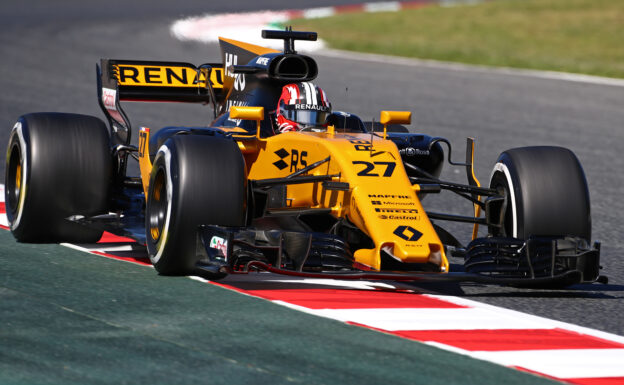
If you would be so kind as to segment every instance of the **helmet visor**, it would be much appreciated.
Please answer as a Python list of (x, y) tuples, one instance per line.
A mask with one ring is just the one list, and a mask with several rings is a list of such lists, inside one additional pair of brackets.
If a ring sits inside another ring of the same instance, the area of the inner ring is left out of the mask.
[(320, 106), (313, 109), (299, 109), (292, 105), (288, 105), (281, 111), (285, 118), (289, 120), (297, 123), (304, 127), (313, 126), (320, 126), (324, 125), (329, 114), (329, 108)]

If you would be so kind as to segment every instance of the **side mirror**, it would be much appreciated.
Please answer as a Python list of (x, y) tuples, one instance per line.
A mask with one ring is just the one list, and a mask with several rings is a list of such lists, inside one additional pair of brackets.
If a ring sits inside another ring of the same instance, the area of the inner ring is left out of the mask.
[(251, 120), (255, 120), (257, 123), (257, 129), (256, 136), (259, 140), (260, 136), (260, 130), (261, 122), (264, 117), (264, 107), (235, 106), (230, 107), (230, 117), (234, 119)]
[(411, 111), (381, 111), (380, 117), (380, 121), (384, 126), (384, 134), (383, 138), (386, 139), (387, 131), (387, 124), (411, 124)]
[(262, 107), (237, 106), (232, 106), (230, 109), (230, 117), (234, 119), (251, 120), (261, 121), (264, 116), (264, 108)]

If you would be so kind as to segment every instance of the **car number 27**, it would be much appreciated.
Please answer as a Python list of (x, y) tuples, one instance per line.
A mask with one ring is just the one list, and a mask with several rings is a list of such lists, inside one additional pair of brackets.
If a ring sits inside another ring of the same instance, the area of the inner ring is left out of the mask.
[(379, 172), (385, 165), (385, 169), (383, 169), (383, 177), (391, 177), (396, 166), (396, 162), (387, 162), (379, 161), (375, 162), (357, 161), (351, 161), (355, 165), (362, 165), (365, 167), (356, 174), (359, 176), (369, 176), (376, 177), (380, 176)]

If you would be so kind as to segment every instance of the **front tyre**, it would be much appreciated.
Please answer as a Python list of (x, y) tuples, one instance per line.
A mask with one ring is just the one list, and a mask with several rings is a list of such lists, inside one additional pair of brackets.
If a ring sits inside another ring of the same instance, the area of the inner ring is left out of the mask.
[(198, 259), (196, 252), (196, 241), (198, 225), (244, 226), (246, 210), (246, 180), (244, 159), (235, 141), (206, 135), (191, 135), (179, 134), (171, 137), (162, 145), (156, 154), (150, 178), (146, 211), (146, 235), (148, 252), (153, 265), (160, 274), (169, 275), (184, 275), (192, 272)]
[(62, 242), (85, 243), (96, 242), (101, 237), (102, 231), (88, 228), (66, 219), (72, 215), (90, 216), (107, 212), (109, 186), (111, 171), (108, 130), (100, 119), (84, 115), (60, 113), (34, 113), (20, 117), (10, 134), (5, 166), (5, 192), (6, 212), (10, 228), (16, 239), (21, 242)]
[(531, 236), (578, 237), (589, 243), (591, 238), (591, 222), (589, 193), (582, 166), (572, 151), (561, 147), (537, 146), (511, 149), (502, 153), (495, 164), (490, 181), (490, 187), (504, 191), (507, 196), (507, 207), (504, 213), (504, 220), (502, 228), (490, 228), (490, 232), (495, 236), (509, 237), (527, 239)]

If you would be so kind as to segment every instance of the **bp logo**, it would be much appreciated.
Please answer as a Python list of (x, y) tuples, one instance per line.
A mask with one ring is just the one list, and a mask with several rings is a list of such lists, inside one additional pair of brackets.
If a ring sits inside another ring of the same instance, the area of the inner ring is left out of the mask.
[(423, 234), (410, 226), (399, 226), (394, 230), (393, 234), (407, 241), (411, 242), (416, 241), (421, 238)]

